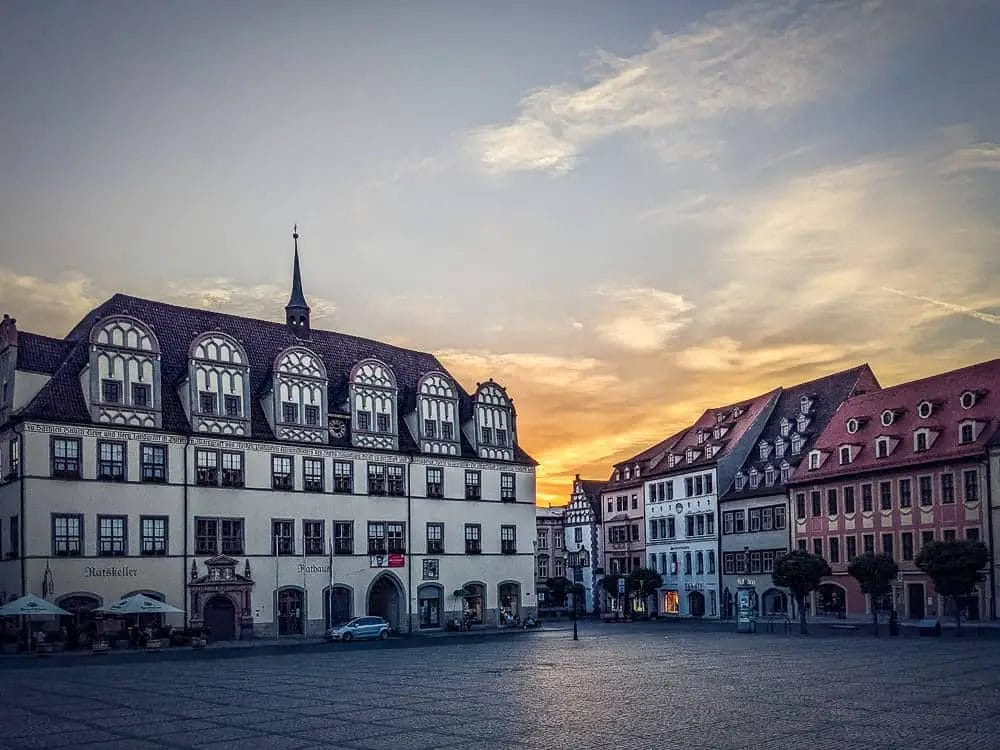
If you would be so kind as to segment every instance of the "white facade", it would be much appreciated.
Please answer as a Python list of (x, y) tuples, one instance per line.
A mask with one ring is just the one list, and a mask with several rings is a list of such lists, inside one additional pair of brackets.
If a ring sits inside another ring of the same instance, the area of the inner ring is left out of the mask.
[[(567, 555), (568, 576), (575, 582), (584, 587), (584, 611), (596, 613), (598, 602), (597, 589), (599, 581), (596, 571), (600, 565), (600, 527), (597, 521), (591, 499), (586, 493), (584, 483), (578, 476), (575, 480), (570, 502), (565, 508), (564, 523), (564, 544)], [(600, 498), (598, 490), (596, 500), (599, 505)]]
[(646, 527), (646, 565), (662, 575), (663, 585), (658, 593), (655, 611), (666, 616), (719, 618), (720, 614), (718, 543), (719, 535), (716, 518), (718, 507), (718, 484), (715, 466), (707, 466), (700, 470), (647, 480), (644, 484)]

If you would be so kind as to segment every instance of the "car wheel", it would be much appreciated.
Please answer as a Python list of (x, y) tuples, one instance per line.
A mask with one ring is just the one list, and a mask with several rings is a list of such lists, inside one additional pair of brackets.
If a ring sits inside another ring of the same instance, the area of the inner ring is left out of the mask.
[(388, 630), (382, 630), (379, 634), (379, 639), (381, 640), (387, 640), (389, 635)]
[(343, 634), (342, 639), (345, 642), (349, 642), (353, 639), (353, 635), (352, 634), (348, 632)]

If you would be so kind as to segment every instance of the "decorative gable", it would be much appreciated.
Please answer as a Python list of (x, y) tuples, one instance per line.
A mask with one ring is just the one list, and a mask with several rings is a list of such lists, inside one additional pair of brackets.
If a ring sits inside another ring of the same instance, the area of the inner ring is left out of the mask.
[(113, 315), (98, 321), (91, 330), (89, 358), (89, 387), (84, 390), (88, 394), (92, 420), (97, 423), (146, 428), (160, 428), (162, 424), (160, 358), (160, 346), (156, 336), (148, 325), (128, 315)]

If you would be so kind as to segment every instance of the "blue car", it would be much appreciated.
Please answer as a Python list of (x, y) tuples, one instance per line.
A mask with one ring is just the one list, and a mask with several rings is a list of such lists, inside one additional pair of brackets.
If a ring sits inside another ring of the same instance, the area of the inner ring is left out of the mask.
[(340, 641), (348, 642), (356, 639), (368, 638), (384, 640), (389, 637), (389, 623), (381, 617), (371, 616), (366, 616), (353, 619), (341, 625), (328, 629), (325, 636), (327, 642)]

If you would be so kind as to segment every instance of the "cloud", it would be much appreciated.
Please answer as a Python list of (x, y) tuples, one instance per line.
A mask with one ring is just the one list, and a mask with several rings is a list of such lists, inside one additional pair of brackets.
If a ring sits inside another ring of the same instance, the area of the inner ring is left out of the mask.
[(57, 279), (51, 280), (18, 273), (9, 268), (0, 267), (0, 297), (3, 301), (4, 311), (17, 318), (21, 329), (47, 333), (51, 335), (62, 335), (84, 315), (96, 306), (102, 298), (91, 279), (77, 272), (70, 272)]
[[(180, 305), (218, 311), (231, 314), (269, 319), (281, 319), (282, 312), (288, 299), (289, 289), (287, 283), (281, 284), (274, 283), (246, 285), (225, 277), (212, 279), (192, 279), (168, 283), (160, 298)], [(311, 309), (311, 318), (314, 324), (332, 319), (336, 309), (336, 303), (311, 294), (307, 299)]]
[(945, 160), (944, 165), (946, 174), (953, 174), (979, 170), (1000, 171), (1000, 145), (988, 142), (983, 142), (954, 150)]
[(512, 397), (517, 397), (517, 388), (512, 388), (509, 382), (530, 383), (535, 387), (552, 388), (568, 393), (591, 394), (617, 385), (619, 380), (616, 375), (608, 371), (601, 360), (589, 357), (568, 357), (539, 353), (497, 352), (486, 350), (471, 350), (450, 349), (437, 352), (438, 358), (460, 378), (463, 374), (469, 378), (468, 385), (490, 376), (511, 390)]
[(519, 103), (519, 115), (511, 122), (477, 129), (469, 136), (469, 146), (487, 172), (543, 171), (559, 174), (573, 170), (586, 150), (602, 139), (625, 133), (643, 135), (667, 162), (707, 159), (724, 148), (727, 129), (739, 117), (780, 115), (803, 103), (835, 95), (843, 81), (858, 82), (857, 72), (869, 76), (873, 63), (905, 32), (911, 20), (920, 14), (901, 12), (901, 7), (873, 2), (789, 2), (754, 2), (706, 15), (701, 22), (671, 33), (655, 33), (647, 50), (625, 58), (600, 52), (593, 65), (592, 79), (587, 85), (555, 84), (529, 92)]
[(848, 360), (854, 351), (849, 347), (827, 344), (791, 344), (768, 347), (762, 346), (746, 349), (735, 339), (728, 337), (719, 337), (685, 349), (677, 354), (677, 364), (685, 369), (703, 372), (753, 372), (757, 375), (767, 372), (787, 370), (804, 365), (812, 366), (829, 365)]
[(996, 315), (982, 312), (975, 309), (928, 297), (911, 294), (895, 289), (883, 286), (881, 289), (896, 295), (912, 300), (926, 303), (952, 314), (962, 315), (987, 323), (994, 325), (1000, 325), (1000, 315)]
[(600, 323), (596, 324), (596, 330), (603, 339), (620, 347), (639, 352), (649, 352), (661, 349), (668, 340), (692, 321), (683, 314), (693, 309), (694, 305), (677, 294), (650, 287), (624, 286), (624, 287), (601, 287), (596, 292), (609, 303)]

